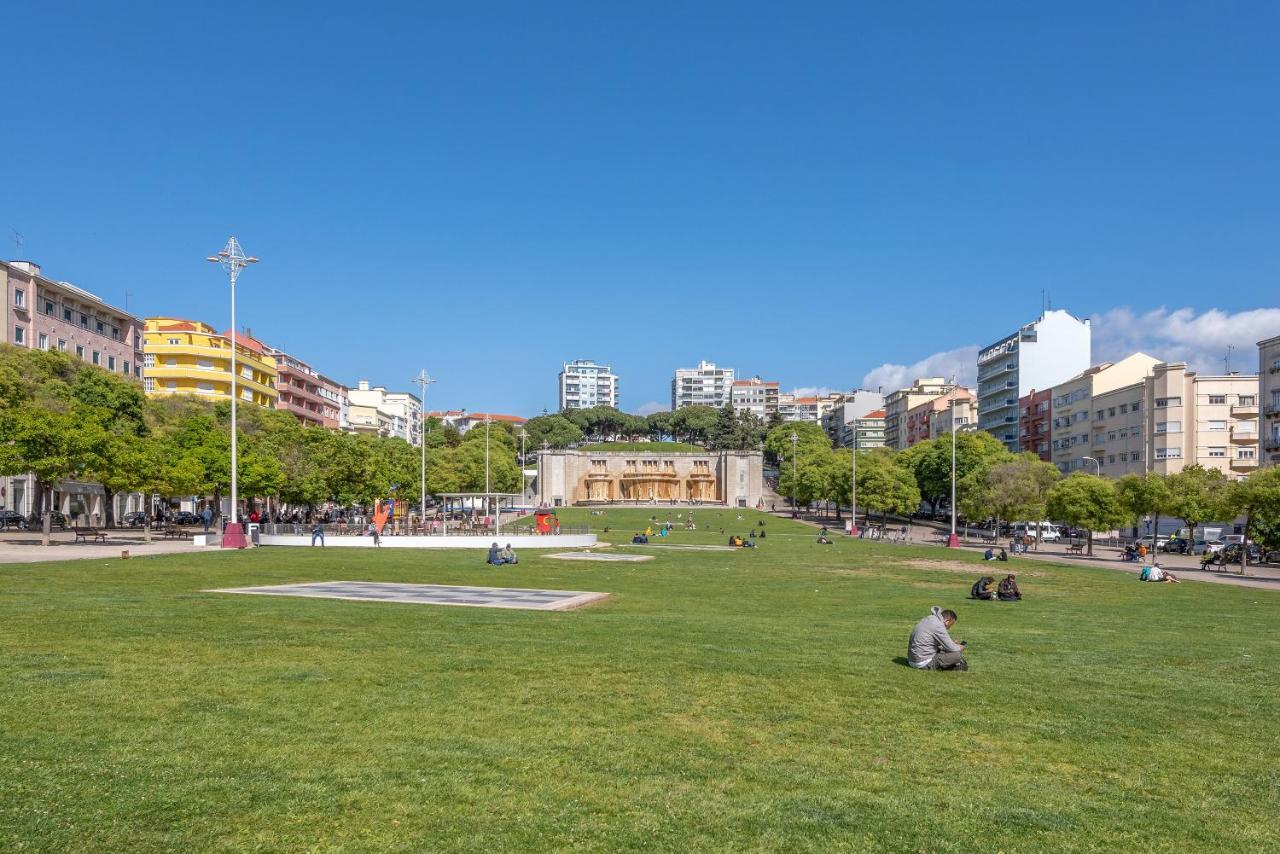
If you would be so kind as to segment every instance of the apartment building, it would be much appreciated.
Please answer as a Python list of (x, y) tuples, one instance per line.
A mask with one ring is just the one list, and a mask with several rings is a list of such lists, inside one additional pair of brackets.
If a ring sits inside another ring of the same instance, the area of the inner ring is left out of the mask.
[[(943, 395), (932, 396), (917, 404), (906, 411), (905, 418), (906, 442), (908, 447), (922, 441), (934, 438), (941, 433), (951, 433), (951, 428), (947, 415), (951, 410), (953, 395), (949, 392)], [(973, 423), (974, 419), (973, 407), (976, 403), (976, 395), (971, 389), (957, 387), (954, 394), (955, 408), (955, 420), (962, 428)]]
[(0, 262), (0, 276), (4, 279), (5, 311), (0, 314), (4, 327), (2, 340), (23, 347), (72, 353), (77, 358), (138, 382), (142, 380), (143, 321), (107, 303), (97, 296), (70, 283), (54, 281), (44, 276), (39, 265), (26, 261)]
[[(870, 413), (883, 410), (884, 402), (883, 396), (878, 392), (859, 389), (838, 395), (838, 399), (823, 415), (822, 426), (836, 447), (853, 447), (857, 436), (857, 425), (859, 421), (870, 417)], [(878, 418), (879, 423), (874, 428), (864, 425), (865, 429), (874, 429), (878, 435), (879, 446), (883, 445), (883, 413)]]
[(322, 382), (320, 374), (308, 364), (276, 348), (267, 346), (264, 353), (275, 361), (277, 372), (276, 388), (278, 396), (276, 404), (277, 408), (291, 413), (304, 425), (321, 427), (326, 426), (325, 413), (329, 404), (321, 394)]
[(747, 410), (765, 421), (779, 410), (780, 383), (762, 380), (759, 376), (749, 379), (735, 380), (731, 387), (731, 402), (735, 410)]
[(1050, 412), (1052, 428), (1051, 461), (1065, 474), (1083, 468), (1096, 473), (1095, 460), (1091, 458), (1094, 435), (1093, 423), (1094, 397), (1136, 383), (1149, 375), (1161, 361), (1144, 353), (1135, 353), (1116, 363), (1109, 362), (1092, 366), (1053, 388)]
[[(42, 274), (40, 265), (27, 261), (0, 262), (0, 283), (5, 309), (0, 314), (0, 340), (19, 347), (66, 352), (85, 362), (141, 384), (142, 380), (143, 321), (70, 283), (52, 280)], [(46, 485), (45, 506), (99, 525), (105, 522), (105, 492), (100, 484), (70, 480)], [(37, 481), (32, 473), (0, 477), (0, 509), (12, 510), (28, 516), (35, 510)], [(141, 494), (118, 494), (113, 498), (116, 518), (145, 506)]]
[(1259, 352), (1260, 417), (1261, 465), (1266, 466), (1280, 464), (1280, 336), (1258, 342)]
[(851, 446), (858, 450), (868, 450), (885, 446), (885, 434), (884, 430), (885, 418), (885, 413), (884, 409), (877, 409), (854, 419), (854, 428)]
[(428, 413), (428, 417), (438, 419), (447, 426), (452, 426), (462, 434), (479, 426), (482, 427), (485, 422), (509, 424), (518, 434), (521, 427), (526, 423), (527, 419), (520, 416), (500, 413), (470, 412), (462, 408), (461, 410), (434, 411)]
[(323, 375), (318, 375), (318, 392), (322, 402), (321, 415), (323, 426), (329, 429), (349, 430), (349, 404), (347, 387), (341, 383)]
[[(1037, 319), (980, 351), (977, 362), (979, 429), (992, 433), (1011, 451), (1019, 450), (1019, 400), (1033, 389), (1051, 388), (1089, 367), (1091, 360), (1091, 329), (1089, 320), (1081, 320), (1062, 310), (1047, 310)], [(893, 431), (892, 423), (887, 429)]]
[(735, 371), (731, 368), (719, 368), (714, 363), (700, 361), (698, 367), (689, 369), (678, 369), (674, 372), (671, 389), (671, 403), (673, 411), (680, 408), (693, 405), (703, 405), (721, 408), (731, 402), (733, 384), (735, 379)]
[(1052, 439), (1051, 402), (1053, 394), (1053, 389), (1033, 390), (1019, 399), (1019, 450), (1036, 454), (1044, 462), (1052, 462), (1051, 443)]
[[(231, 335), (202, 322), (171, 317), (152, 317), (145, 320), (145, 346), (143, 380), (145, 393), (155, 396), (183, 394), (219, 399), (231, 399)], [(278, 374), (275, 359), (267, 354), (264, 345), (247, 333), (235, 335), (236, 381), (240, 401), (273, 409), (278, 399), (278, 393), (275, 386)]]
[(360, 380), (356, 387), (347, 391), (349, 429), (358, 433), (368, 433), (379, 436), (400, 438), (416, 447), (421, 444), (422, 413), (421, 400), (411, 392), (392, 392), (381, 386), (371, 386), (367, 380)]
[(1102, 474), (1115, 477), (1152, 471), (1170, 475), (1193, 463), (1222, 471), (1228, 478), (1243, 479), (1259, 466), (1259, 433), (1258, 376), (1249, 375), (1198, 375), (1182, 363), (1160, 363), (1141, 381), (1095, 396), (1091, 405), (1092, 456)]
[(575, 360), (564, 364), (559, 376), (559, 410), (587, 408), (598, 406), (619, 408), (619, 377), (613, 373), (610, 366), (598, 364), (591, 360)]
[(897, 450), (903, 450), (909, 447), (908, 434), (907, 413), (915, 407), (934, 398), (951, 393), (952, 385), (942, 378), (916, 378), (911, 387), (894, 391), (884, 397), (885, 421), (885, 446)]
[(954, 428), (957, 432), (966, 432), (976, 430), (977, 412), (976, 395), (971, 389), (961, 389), (969, 394), (967, 398), (957, 397), (952, 410), (950, 395), (935, 399), (933, 403), (924, 405), (933, 407), (929, 410), (929, 439), (936, 439), (949, 435)]

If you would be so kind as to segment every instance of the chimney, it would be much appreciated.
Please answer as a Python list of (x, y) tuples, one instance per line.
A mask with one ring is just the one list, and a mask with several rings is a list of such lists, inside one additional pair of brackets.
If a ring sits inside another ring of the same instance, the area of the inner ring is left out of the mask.
[(41, 272), (41, 267), (36, 263), (28, 261), (13, 261), (9, 263), (11, 267), (16, 268), (33, 275), (39, 275)]

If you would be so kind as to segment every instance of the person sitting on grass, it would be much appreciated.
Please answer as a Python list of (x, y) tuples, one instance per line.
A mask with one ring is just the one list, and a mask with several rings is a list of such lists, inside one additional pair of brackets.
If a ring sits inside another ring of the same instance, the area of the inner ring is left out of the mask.
[(488, 565), (498, 566), (503, 564), (499, 547), (498, 542), (493, 542), (488, 551), (486, 562)]
[(935, 605), (931, 609), (930, 614), (918, 622), (911, 632), (908, 647), (908, 664), (913, 668), (927, 670), (967, 670), (968, 666), (963, 657), (966, 647), (964, 643), (956, 643), (948, 632), (958, 619), (953, 610), (944, 610)]
[(648, 539), (642, 533), (637, 532), (633, 535), (632, 542), (634, 544), (648, 544)]
[(994, 581), (993, 577), (989, 576), (983, 576), (976, 581), (971, 588), (970, 598), (977, 600), (996, 600), (996, 592), (991, 588)]
[(1002, 547), (997, 558), (998, 561), (1007, 562), (1008, 560), (1008, 555), (1006, 550)]
[(1145, 567), (1140, 575), (1140, 580), (1154, 582), (1180, 583), (1180, 580), (1170, 572), (1166, 570), (1157, 563), (1149, 567)]
[(994, 552), (992, 548), (989, 547), (985, 550), (983, 560), (986, 561), (991, 561), (996, 559)]
[(513, 565), (518, 564), (518, 557), (509, 542), (499, 553), (500, 558), (503, 563)]
[(829, 545), (833, 542), (827, 538), (825, 528), (820, 532), (817, 541), (818, 544), (822, 544)]
[(1021, 594), (1016, 582), (1016, 575), (1013, 573), (1009, 573), (1006, 578), (1000, 581), (997, 590), (997, 596), (1000, 601), (1021, 601)]

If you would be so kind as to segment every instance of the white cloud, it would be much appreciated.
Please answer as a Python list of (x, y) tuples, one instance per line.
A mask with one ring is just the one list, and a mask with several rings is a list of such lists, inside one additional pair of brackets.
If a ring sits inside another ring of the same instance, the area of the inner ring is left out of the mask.
[(793, 389), (790, 393), (798, 397), (824, 397), (839, 390), (823, 386), (817, 387), (801, 387)]
[(1139, 351), (1165, 361), (1185, 361), (1192, 369), (1205, 373), (1222, 373), (1228, 345), (1234, 345), (1231, 363), (1232, 370), (1249, 373), (1258, 369), (1256, 342), (1280, 334), (1280, 308), (1259, 308), (1231, 314), (1217, 309), (1210, 309), (1198, 314), (1191, 308), (1170, 309), (1159, 307), (1139, 315), (1126, 306), (1092, 316), (1093, 362), (1114, 361)]
[(670, 407), (656, 401), (652, 401), (642, 404), (635, 412), (636, 415), (646, 416), (658, 412), (667, 411)]
[(978, 345), (967, 345), (950, 350), (935, 353), (910, 365), (885, 363), (867, 373), (862, 380), (862, 387), (871, 390), (879, 388), (886, 394), (897, 389), (909, 387), (915, 379), (925, 377), (940, 377), (947, 379), (955, 376), (962, 385), (971, 386), (976, 382), (976, 362)]

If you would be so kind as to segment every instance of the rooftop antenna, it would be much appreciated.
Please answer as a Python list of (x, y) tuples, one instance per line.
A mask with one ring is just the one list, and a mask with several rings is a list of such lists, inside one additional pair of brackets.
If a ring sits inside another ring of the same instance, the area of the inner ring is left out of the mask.
[(1235, 349), (1234, 345), (1229, 344), (1227, 347), (1227, 351), (1224, 360), (1224, 373), (1228, 375), (1231, 373), (1230, 365), (1232, 352)]
[(15, 260), (22, 260), (23, 248), (25, 242), (24, 235), (16, 229), (13, 229), (13, 240), (15, 247)]
[(126, 290), (125, 295), (125, 312), (128, 313), (130, 300), (133, 291)]

